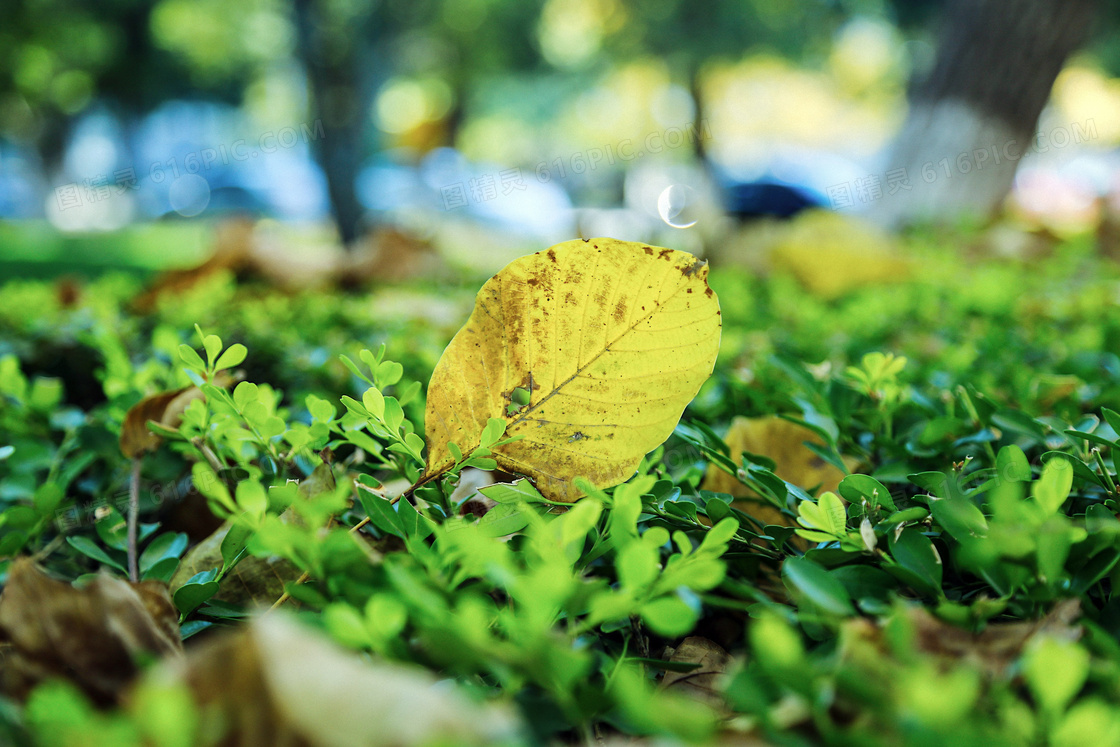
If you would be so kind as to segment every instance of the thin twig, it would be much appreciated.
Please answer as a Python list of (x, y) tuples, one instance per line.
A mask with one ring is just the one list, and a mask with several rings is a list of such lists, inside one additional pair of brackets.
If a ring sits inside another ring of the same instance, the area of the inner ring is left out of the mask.
[(50, 555), (64, 543), (65, 539), (65, 535), (61, 533), (53, 538), (49, 543), (31, 557), (34, 562), (40, 562)]
[[(277, 609), (291, 597), (289, 592), (285, 591), (282, 595), (269, 609), (265, 614), (267, 614)], [(310, 575), (308, 572), (304, 572), (295, 582), (294, 586), (299, 586), (306, 582), (310, 579)]]
[(207, 460), (213, 470), (217, 473), (225, 469), (225, 465), (221, 462), (210, 446), (203, 441), (197, 440), (196, 446)]
[(128, 563), (130, 580), (135, 583), (139, 581), (137, 544), (138, 534), (139, 502), (139, 486), (142, 461), (140, 457), (135, 457), (132, 461), (129, 492), (129, 504), (127, 528), (127, 541)]

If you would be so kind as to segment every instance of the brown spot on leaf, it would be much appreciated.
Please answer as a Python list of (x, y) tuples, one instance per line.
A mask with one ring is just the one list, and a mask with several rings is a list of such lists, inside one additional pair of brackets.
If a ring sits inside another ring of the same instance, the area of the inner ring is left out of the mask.
[(624, 322), (626, 318), (626, 313), (627, 309), (625, 301), (626, 300), (620, 299), (616, 305), (613, 316), (616, 321), (620, 323)]
[(707, 261), (698, 259), (687, 267), (682, 270), (682, 274), (686, 277), (690, 277), (694, 275), (707, 265)]
[(648, 246), (643, 247), (643, 249), (646, 254), (652, 256), (654, 252), (652, 248)]
[(670, 260), (670, 256), (673, 250), (665, 248), (660, 250), (658, 254), (658, 259), (664, 259), (668, 261)]

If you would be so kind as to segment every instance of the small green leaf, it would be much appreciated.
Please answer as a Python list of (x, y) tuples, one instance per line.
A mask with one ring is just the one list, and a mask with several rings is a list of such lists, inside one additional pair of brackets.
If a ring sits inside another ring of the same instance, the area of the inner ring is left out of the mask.
[(1068, 497), (1072, 486), (1073, 468), (1065, 459), (1052, 459), (1044, 465), (1041, 476), (1032, 486), (1032, 495), (1039, 506), (1049, 513), (1056, 513)]
[(1108, 408), (1102, 408), (1102, 413), (1106, 421), (1116, 434), (1120, 434), (1120, 414), (1115, 411)]
[(1001, 448), (997, 456), (996, 464), (997, 474), (997, 479), (1014, 481), (1018, 482), (1029, 480), (1031, 476), (1031, 470), (1030, 465), (1022, 449), (1013, 444)]
[(924, 520), (930, 514), (927, 509), (918, 506), (909, 508), (899, 511), (893, 513), (881, 522), (887, 525), (895, 525), (910, 522), (915, 522)]
[(207, 357), (207, 363), (212, 364), (222, 349), (223, 345), (221, 338), (216, 335), (211, 334), (203, 337), (203, 344)]
[(247, 358), (247, 348), (243, 344), (235, 343), (225, 350), (218, 358), (215, 367), (215, 371), (219, 371), (235, 367), (241, 364)]
[(123, 564), (110, 556), (100, 547), (90, 539), (84, 536), (66, 537), (66, 541), (73, 547), (85, 555), (123, 573), (127, 573)]
[(840, 495), (852, 503), (858, 504), (865, 498), (871, 507), (880, 506), (891, 512), (895, 511), (896, 507), (888, 489), (878, 480), (867, 475), (859, 474), (847, 475), (839, 484), (838, 488)]
[[(200, 581), (191, 581), (187, 582), (174, 593), (173, 600), (181, 615), (186, 616), (215, 595), (219, 589), (219, 583), (212, 580)], [(194, 578), (198, 578), (205, 574), (197, 574)], [(214, 573), (210, 571), (205, 573)]]
[(479, 529), (484, 536), (493, 537), (504, 537), (524, 529), (529, 524), (529, 519), (522, 507), (515, 504), (500, 504), (488, 510), (479, 522)]
[(794, 556), (786, 559), (782, 564), (782, 576), (788, 584), (823, 611), (840, 616), (849, 616), (855, 614), (849, 595), (841, 582), (832, 576), (823, 568), (807, 558)]
[(247, 382), (240, 382), (235, 388), (233, 394), (234, 401), (238, 409), (243, 411), (250, 402), (257, 402), (259, 394), (259, 388), (255, 383)]
[(489, 418), (487, 424), (484, 428), (480, 437), (480, 445), (485, 448), (489, 448), (500, 439), (505, 431), (506, 425), (506, 421), (499, 418)]
[(155, 563), (146, 570), (141, 572), (140, 576), (141, 580), (154, 580), (169, 583), (180, 563), (180, 558), (176, 557), (165, 557)]
[(678, 637), (689, 633), (695, 625), (698, 618), (698, 614), (681, 599), (674, 595), (657, 599), (642, 606), (640, 613), (643, 620), (653, 631), (659, 635), (667, 637)]
[(260, 483), (254, 480), (244, 480), (237, 485), (235, 493), (238, 507), (242, 510), (258, 519), (264, 515), (268, 507), (268, 498), (264, 488)]
[(657, 576), (659, 569), (657, 549), (641, 542), (632, 542), (619, 552), (615, 562), (620, 583), (623, 589), (631, 591), (637, 594), (645, 590)]
[(934, 519), (953, 537), (959, 541), (964, 542), (972, 538), (986, 536), (988, 531), (988, 523), (982, 512), (967, 498), (947, 498), (931, 500), (929, 504)]
[(35, 491), (33, 497), (33, 502), (36, 509), (39, 513), (45, 515), (54, 512), (64, 497), (64, 492), (61, 486), (53, 482), (47, 482), (40, 485)]
[(1114, 446), (1113, 442), (1105, 438), (1092, 433), (1080, 431), (1072, 429), (1068, 429), (1063, 432), (1067, 436), (1103, 446)]
[(363, 395), (362, 402), (364, 406), (373, 416), (377, 420), (382, 420), (385, 416), (386, 404), (385, 399), (381, 392), (376, 388), (370, 387)]
[(398, 401), (392, 397), (386, 397), (384, 409), (384, 423), (391, 433), (398, 433), (399, 430), (404, 420), (404, 413)]
[(178, 349), (179, 355), (183, 362), (189, 367), (198, 371), (205, 371), (206, 365), (202, 359), (193, 348), (185, 344), (181, 344)]
[[(374, 382), (360, 370), (358, 366), (346, 355), (340, 355), (339, 358), (350, 372), (368, 385), (373, 386)], [(363, 353), (368, 353), (368, 351), (363, 351)]]
[(334, 405), (327, 400), (312, 395), (308, 395), (305, 401), (307, 407), (314, 420), (326, 423), (331, 422), (335, 417), (337, 413)]
[(940, 595), (943, 570), (941, 563), (930, 540), (918, 530), (912, 527), (904, 529), (897, 539), (892, 531), (888, 536), (888, 541), (890, 552), (898, 566), (886, 566), (887, 571), (894, 573), (900, 568), (903, 572), (900, 577), (918, 590), (929, 594)]
[(807, 529), (820, 531), (834, 539), (846, 535), (846, 515), (842, 501), (834, 493), (826, 492), (819, 497), (816, 503), (808, 501), (803, 501), (798, 504), (799, 517), (798, 522)]
[(153, 540), (141, 554), (138, 560), (138, 567), (141, 574), (145, 575), (153, 567), (162, 561), (169, 559), (178, 559), (187, 548), (189, 541), (188, 536), (184, 533), (165, 532)]
[(244, 524), (233, 523), (222, 540), (220, 550), (223, 563), (220, 573), (224, 575), (236, 562), (241, 556), (248, 540), (253, 535), (253, 530)]
[(1051, 635), (1040, 635), (1026, 654), (1023, 667), (1028, 686), (1045, 711), (1054, 715), (1061, 713), (1072, 699), (1082, 688), (1088, 676), (1090, 667), (1090, 656), (1088, 651), (1076, 642), (1061, 640)]
[(323, 623), (334, 639), (347, 646), (360, 649), (370, 646), (371, 641), (362, 614), (352, 606), (344, 602), (336, 602), (328, 605), (322, 612)]
[(399, 391), (398, 398), (399, 404), (403, 407), (413, 400), (421, 392), (421, 383), (416, 380)]
[(381, 531), (404, 539), (406, 535), (405, 529), (396, 511), (388, 501), (365, 490), (358, 489), (358, 497), (373, 525)]
[(488, 498), (499, 503), (508, 503), (518, 501), (524, 501), (530, 503), (542, 503), (546, 500), (527, 479), (522, 478), (511, 484), (499, 483), (479, 488), (479, 492)]
[(739, 530), (739, 523), (735, 518), (729, 517), (720, 521), (709, 530), (705, 535), (700, 547), (701, 550), (715, 550), (721, 554), (723, 549)]
[(274, 415), (270, 415), (263, 420), (258, 426), (261, 436), (266, 439), (270, 439), (283, 434), (287, 429), (287, 425), (283, 419)]
[(399, 382), (403, 374), (403, 367), (400, 363), (393, 361), (383, 361), (374, 370), (374, 379), (381, 388), (392, 386)]

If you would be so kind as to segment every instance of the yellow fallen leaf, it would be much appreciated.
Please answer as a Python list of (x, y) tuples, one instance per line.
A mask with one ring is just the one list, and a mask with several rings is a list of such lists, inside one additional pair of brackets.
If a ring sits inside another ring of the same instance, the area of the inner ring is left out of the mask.
[[(775, 473), (784, 480), (807, 489), (821, 485), (821, 491), (836, 491), (844, 473), (826, 462), (805, 446), (805, 442), (822, 444), (821, 438), (807, 428), (776, 416), (756, 418), (735, 417), (732, 422), (724, 439), (730, 448), (732, 459), (738, 464), (744, 451), (768, 457), (776, 462)], [(733, 476), (713, 465), (709, 465), (702, 489), (731, 494), (739, 498), (757, 498), (757, 494)], [(751, 500), (743, 508), (747, 513), (768, 524), (793, 525), (792, 521), (768, 504)], [(855, 463), (855, 459), (845, 458), (851, 468)]]
[(609, 487), (630, 478), (643, 456), (670, 436), (683, 411), (712, 371), (719, 344), (721, 324), (718, 300), (707, 284), (707, 263), (683, 252), (613, 239), (572, 240), (513, 262), (483, 285), (470, 318), (447, 347), (435, 369), (429, 387), (426, 416), (428, 436), (427, 480), (443, 472), (457, 460), (447, 443), (453, 442), (465, 455), (477, 447), (489, 417), (506, 421), (506, 436), (520, 439), (495, 448), (493, 456), (501, 468), (531, 477), (545, 497), (571, 502), (583, 495), (571, 481), (580, 475), (598, 487)]
[(898, 252), (891, 237), (873, 225), (852, 217), (822, 210), (810, 210), (803, 213), (791, 222), (784, 238), (778, 240), (771, 251), (770, 262), (775, 269), (788, 271), (811, 292), (826, 299), (833, 299), (859, 287), (897, 281), (908, 276), (911, 266)]

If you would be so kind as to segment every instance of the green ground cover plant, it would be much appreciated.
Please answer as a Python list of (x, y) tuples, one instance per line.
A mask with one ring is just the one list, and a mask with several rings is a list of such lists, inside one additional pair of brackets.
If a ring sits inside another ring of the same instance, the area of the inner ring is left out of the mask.
[[(822, 300), (788, 277), (715, 266), (707, 279), (721, 310), (722, 337), (714, 368), (667, 441), (653, 445), (624, 483), (606, 486), (575, 477), (581, 499), (563, 502), (512, 471), (476, 493), (463, 487), (481, 471), (495, 470), (516, 433), (506, 425), (535, 401), (531, 384), (434, 473), (426, 465), (430, 379), (444, 348), (467, 318), (481, 279), (450, 287), (418, 282), (361, 294), (281, 293), (219, 274), (139, 316), (128, 310), (141, 281), (112, 273), (82, 286), (76, 300), (48, 281), (11, 281), (0, 288), (0, 561), (6, 588), (37, 588), (43, 598), (134, 593), (128, 577), (171, 587), (151, 626), (183, 637), (189, 676), (176, 676), (144, 646), (112, 665), (119, 687), (105, 685), (105, 666), (80, 658), (104, 633), (72, 627), (77, 654), (45, 662), (31, 643), (51, 638), (49, 607), (35, 617), (0, 607), (6, 699), (0, 702), (3, 738), (16, 743), (170, 745), (252, 743), (242, 712), (315, 745), (331, 714), (371, 708), (385, 693), (360, 689), (320, 696), (321, 724), (275, 716), (293, 696), (269, 658), (309, 656), (299, 644), (278, 652), (275, 623), (295, 617), (297, 638), (327, 638), (346, 651), (303, 662), (306, 667), (406, 665), (462, 701), (426, 704), (458, 716), (410, 741), (419, 744), (593, 743), (619, 733), (692, 744), (748, 737), (772, 744), (1116, 744), (1120, 738), (1120, 607), (1112, 593), (1120, 578), (1120, 500), (1115, 453), (1120, 435), (1120, 270), (1085, 241), (1069, 240), (1033, 263), (957, 256), (937, 234), (910, 237), (910, 276)], [(735, 416), (786, 418), (816, 436), (802, 446), (841, 475), (833, 490), (783, 474), (781, 454), (732, 453), (723, 435)], [(205, 654), (220, 644), (253, 659), (264, 683), (249, 700), (231, 687), (209, 702), (191, 688), (215, 664)], [(390, 738), (392, 715), (352, 729), (350, 743)], [(731, 475), (750, 497), (708, 490), (713, 470)], [(129, 538), (129, 504), (139, 502), (135, 539)]]

